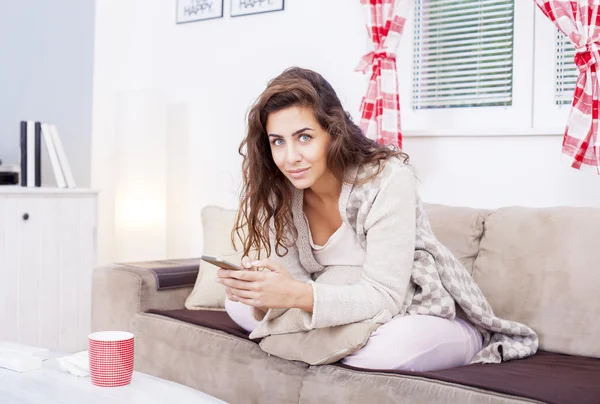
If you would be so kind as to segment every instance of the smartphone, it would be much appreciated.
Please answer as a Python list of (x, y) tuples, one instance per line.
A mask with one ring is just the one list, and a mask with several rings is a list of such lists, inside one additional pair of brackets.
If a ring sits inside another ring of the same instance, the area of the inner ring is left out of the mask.
[(245, 270), (242, 267), (231, 263), (216, 257), (214, 257), (202, 255), (201, 258), (204, 261), (212, 264), (218, 267), (226, 269), (235, 270)]

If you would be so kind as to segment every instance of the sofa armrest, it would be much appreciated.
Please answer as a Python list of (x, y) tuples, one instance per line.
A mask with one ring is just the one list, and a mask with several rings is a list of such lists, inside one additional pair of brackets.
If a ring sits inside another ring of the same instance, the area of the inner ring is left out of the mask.
[(150, 309), (168, 310), (184, 308), (185, 301), (193, 289), (193, 286), (176, 287), (158, 290), (157, 280), (155, 275), (150, 269), (126, 265), (114, 264), (95, 268), (92, 277), (92, 332), (108, 330), (116, 330), (134, 332), (132, 320), (135, 314), (139, 312), (145, 312)]

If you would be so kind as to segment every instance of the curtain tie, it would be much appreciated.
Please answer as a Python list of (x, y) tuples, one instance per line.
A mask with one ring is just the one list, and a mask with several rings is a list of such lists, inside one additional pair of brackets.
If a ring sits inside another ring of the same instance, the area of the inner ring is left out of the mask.
[(396, 60), (396, 54), (387, 50), (383, 48), (377, 48), (377, 49), (368, 53), (362, 57), (359, 63), (355, 69), (355, 71), (362, 71), (364, 74), (373, 65), (375, 61), (387, 60)]
[(589, 69), (590, 67), (598, 62), (597, 58), (598, 52), (597, 43), (593, 42), (582, 46), (576, 47), (576, 53), (574, 59), (574, 61), (578, 68), (581, 73), (583, 73)]

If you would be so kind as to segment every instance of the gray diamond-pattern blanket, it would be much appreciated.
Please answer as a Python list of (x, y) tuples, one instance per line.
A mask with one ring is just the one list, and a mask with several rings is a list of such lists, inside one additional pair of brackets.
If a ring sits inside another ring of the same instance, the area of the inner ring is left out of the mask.
[(455, 304), (459, 305), (472, 323), (477, 327), (484, 337), (483, 348), (470, 363), (498, 363), (504, 361), (523, 358), (535, 354), (539, 344), (538, 337), (532, 329), (523, 324), (497, 317), (478, 286), (465, 268), (452, 253), (435, 238), (420, 199), (417, 205), (417, 232), (415, 260), (411, 279), (416, 286), (412, 303), (406, 311), (411, 314), (433, 315), (448, 318), (454, 318), (456, 314)]
[[(410, 289), (413, 294), (412, 301), (408, 300), (407, 314), (433, 315), (454, 320), (457, 314), (457, 303), (469, 320), (483, 335), (483, 348), (473, 359), (471, 363), (494, 363), (527, 357), (537, 353), (539, 342), (537, 334), (529, 327), (523, 324), (497, 317), (480, 289), (466, 269), (447, 247), (437, 240), (433, 232), (421, 200), (417, 193), (416, 198), (416, 232), (415, 257), (411, 277)], [(390, 160), (380, 175), (365, 183), (353, 187), (348, 204), (348, 218), (355, 229), (360, 240), (364, 243), (364, 221), (383, 181), (395, 171), (405, 169), (404, 165)], [(357, 174), (359, 178), (369, 177), (375, 171), (375, 166), (362, 166)]]

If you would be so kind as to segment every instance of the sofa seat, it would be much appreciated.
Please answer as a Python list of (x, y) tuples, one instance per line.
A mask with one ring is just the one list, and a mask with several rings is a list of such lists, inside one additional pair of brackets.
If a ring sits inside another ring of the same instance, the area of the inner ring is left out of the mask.
[[(553, 404), (576, 403), (600, 403), (600, 359), (551, 353), (542, 350), (532, 357), (500, 364), (486, 365), (476, 364), (453, 369), (431, 372), (422, 372), (369, 370), (354, 368), (340, 364), (319, 367), (322, 368), (331, 367), (366, 375), (396, 375), (411, 378), (426, 379), (432, 383), (439, 383), (470, 387), (477, 391), (495, 392), (504, 397), (509, 396), (518, 397), (531, 402), (540, 402)], [(225, 311), (179, 309), (175, 310), (156, 310), (152, 309), (147, 312), (203, 327), (224, 332), (242, 339), (248, 340), (248, 333), (233, 322)]]

